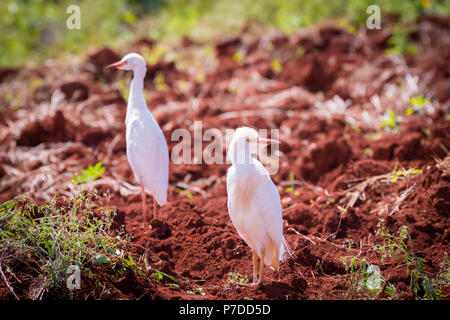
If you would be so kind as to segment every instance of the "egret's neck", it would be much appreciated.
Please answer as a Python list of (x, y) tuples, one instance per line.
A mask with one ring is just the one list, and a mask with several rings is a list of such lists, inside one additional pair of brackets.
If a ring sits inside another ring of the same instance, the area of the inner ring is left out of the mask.
[(253, 165), (253, 158), (245, 147), (241, 146), (238, 146), (238, 144), (230, 144), (230, 148), (228, 154), (228, 156), (232, 164), (236, 166), (244, 166)]
[(128, 103), (129, 107), (136, 108), (143, 107), (147, 108), (146, 107), (145, 99), (143, 94), (144, 86), (144, 78), (146, 73), (146, 69), (136, 69), (138, 70), (134, 70), (133, 78), (131, 82)]

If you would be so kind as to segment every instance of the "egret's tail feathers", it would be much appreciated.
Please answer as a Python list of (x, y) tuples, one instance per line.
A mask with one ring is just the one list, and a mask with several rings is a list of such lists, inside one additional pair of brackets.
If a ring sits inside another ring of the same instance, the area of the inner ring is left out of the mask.
[(155, 199), (159, 206), (164, 206), (167, 202), (167, 189), (162, 189), (154, 190), (154, 192), (147, 188), (145, 188), (146, 192), (152, 195), (154, 199)]
[(279, 256), (277, 251), (275, 247), (273, 247), (273, 257), (271, 265), (271, 269), (272, 267), (275, 271), (279, 271)]
[(279, 266), (281, 261), (285, 261), (287, 257), (294, 259), (297, 257), (290, 248), (284, 238), (280, 245), (276, 246), (272, 240), (272, 245), (265, 249), (264, 261), (265, 265), (270, 267), (275, 271), (279, 271)]
[(289, 246), (284, 237), (283, 238), (284, 255), (283, 260), (285, 260), (286, 256), (286, 252), (289, 256), (289, 258), (295, 259), (296, 257), (295, 253), (291, 250)]
[(264, 264), (269, 267), (275, 271), (279, 271), (279, 261), (281, 257), (280, 252), (282, 248), (281, 246), (276, 246), (274, 242), (272, 241), (271, 240), (269, 247), (268, 245), (265, 249), (264, 258)]

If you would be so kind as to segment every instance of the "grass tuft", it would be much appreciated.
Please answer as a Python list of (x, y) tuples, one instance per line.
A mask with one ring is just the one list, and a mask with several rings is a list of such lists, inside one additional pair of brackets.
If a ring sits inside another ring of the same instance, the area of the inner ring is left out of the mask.
[(126, 245), (127, 239), (121, 239), (122, 229), (116, 232), (117, 236), (113, 236), (111, 228), (115, 213), (111, 210), (104, 209), (99, 196), (94, 192), (80, 191), (70, 199), (54, 197), (50, 203), (42, 205), (29, 204), (27, 197), (17, 197), (0, 205), (0, 254), (3, 263), (12, 269), (19, 264), (24, 264), (31, 267), (37, 273), (36, 277), (41, 279), (41, 289), (38, 295), (30, 298), (40, 298), (47, 293), (61, 297), (71, 297), (66, 285), (68, 268), (73, 265), (79, 267), (81, 272), (92, 275), (91, 268), (96, 265), (113, 268), (126, 262), (122, 253)]

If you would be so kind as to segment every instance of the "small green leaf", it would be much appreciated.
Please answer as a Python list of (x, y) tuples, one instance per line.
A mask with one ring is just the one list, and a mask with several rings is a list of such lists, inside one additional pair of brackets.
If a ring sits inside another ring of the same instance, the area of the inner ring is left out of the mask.
[(135, 265), (136, 265), (136, 264), (133, 259), (131, 255), (128, 255), (128, 259), (124, 259), (125, 264), (129, 267), (131, 267)]
[(114, 255), (119, 256), (120, 254), (119, 252), (108, 246), (106, 247), (106, 251)]
[(388, 116), (383, 119), (381, 123), (381, 128), (388, 127), (392, 128), (390, 129), (394, 129), (398, 128), (397, 121), (397, 114), (394, 110), (390, 110)]
[(414, 114), (415, 110), (412, 108), (408, 108), (405, 113), (406, 115), (410, 115)]
[(277, 59), (273, 59), (271, 62), (271, 69), (274, 73), (278, 73), (282, 71), (283, 69), (281, 62)]
[(415, 106), (416, 107), (421, 108), (429, 102), (429, 99), (426, 99), (423, 94), (420, 95), (415, 97), (411, 97), (410, 100), (411, 105)]
[(99, 254), (95, 257), (95, 260), (102, 265), (109, 265), (111, 263), (111, 259), (105, 255)]
[(241, 53), (237, 52), (235, 52), (232, 57), (232, 58), (235, 62), (240, 64), (243, 60), (243, 57)]
[(204, 295), (206, 294), (202, 291), (202, 288), (198, 288), (194, 289), (187, 291), (188, 294), (201, 295), (205, 296)]
[(178, 290), (179, 288), (180, 287), (176, 284), (171, 283), (170, 285), (169, 283), (169, 287), (173, 289)]

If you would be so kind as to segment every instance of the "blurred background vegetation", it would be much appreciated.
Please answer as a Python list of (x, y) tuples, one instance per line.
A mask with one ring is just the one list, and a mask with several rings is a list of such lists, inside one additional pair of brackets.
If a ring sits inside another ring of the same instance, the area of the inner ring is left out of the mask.
[[(368, 15), (365, 11), (369, 5), (376, 4), (380, 6), (383, 18), (388, 14), (400, 23), (412, 23), (424, 14), (450, 15), (450, 0), (267, 0), (94, 0), (0, 0), (0, 66), (13, 66), (29, 62), (38, 63), (49, 58), (63, 59), (87, 50), (89, 47), (106, 45), (116, 48), (138, 36), (149, 36), (161, 41), (172, 42), (185, 35), (202, 40), (222, 34), (231, 34), (239, 31), (246, 21), (259, 21), (268, 26), (289, 33), (325, 19), (336, 19), (352, 26), (364, 25)], [(66, 28), (67, 8), (71, 4), (79, 5), (81, 9), (81, 30), (70, 30)]]

